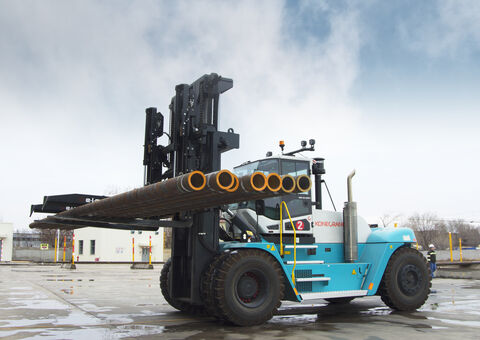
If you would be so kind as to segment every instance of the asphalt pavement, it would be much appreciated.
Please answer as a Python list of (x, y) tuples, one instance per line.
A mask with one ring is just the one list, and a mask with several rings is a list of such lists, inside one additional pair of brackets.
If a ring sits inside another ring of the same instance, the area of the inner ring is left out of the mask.
[(157, 282), (161, 267), (157, 264), (154, 270), (131, 270), (128, 265), (79, 264), (76, 270), (63, 269), (58, 266), (27, 265), (21, 266), (0, 266), (0, 336), (12, 339), (36, 338), (49, 339), (113, 339), (117, 338), (160, 339), (306, 339), (397, 339), (401, 338), (446, 339), (480, 339), (480, 280), (452, 279), (437, 278), (433, 280), (432, 293), (424, 306), (416, 312), (410, 313), (394, 312), (383, 304), (379, 297), (365, 297), (343, 306), (328, 305), (325, 301), (319, 300), (303, 305), (287, 302), (282, 305), (278, 315), (264, 325), (245, 328), (226, 325), (207, 317), (197, 318), (180, 313), (168, 305), (161, 295)]

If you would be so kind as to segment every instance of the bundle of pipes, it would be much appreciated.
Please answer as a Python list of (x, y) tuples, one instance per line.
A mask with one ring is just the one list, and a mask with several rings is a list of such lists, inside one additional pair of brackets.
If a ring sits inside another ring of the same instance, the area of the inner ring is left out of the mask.
[(239, 178), (226, 169), (205, 175), (198, 170), (193, 172), (107, 198), (95, 201), (60, 213), (56, 216), (72, 218), (86, 217), (99, 220), (146, 218), (153, 217), (169, 217), (181, 211), (199, 210), (222, 205), (265, 198), (287, 193), (302, 192), (310, 190), (311, 186), (310, 178), (304, 174), (295, 178), (289, 175), (281, 176), (275, 173), (268, 174), (267, 176), (260, 172), (256, 172)]

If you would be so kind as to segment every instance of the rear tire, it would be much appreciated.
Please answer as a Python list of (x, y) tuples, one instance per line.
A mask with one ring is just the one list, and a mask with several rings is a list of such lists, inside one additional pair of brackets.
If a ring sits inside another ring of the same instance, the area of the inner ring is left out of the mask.
[(169, 258), (164, 265), (161, 271), (160, 280), (160, 286), (162, 294), (167, 302), (173, 307), (180, 311), (190, 314), (197, 315), (206, 315), (204, 306), (193, 305), (187, 302), (177, 300), (171, 297), (169, 291), (169, 280), (171, 264), (171, 258)]
[(385, 304), (393, 309), (401, 311), (411, 311), (415, 310), (424, 304), (427, 299), (430, 292), (431, 283), (431, 279), (426, 261), (422, 254), (416, 250), (411, 248), (402, 247), (393, 254), (389, 261), (379, 288), (379, 294), (382, 300)]
[(222, 318), (236, 325), (245, 326), (260, 325), (271, 319), (281, 304), (284, 294), (284, 284), (283, 273), (277, 261), (270, 255), (264, 251), (253, 249), (233, 251), (220, 262), (214, 275), (212, 285), (215, 303)]

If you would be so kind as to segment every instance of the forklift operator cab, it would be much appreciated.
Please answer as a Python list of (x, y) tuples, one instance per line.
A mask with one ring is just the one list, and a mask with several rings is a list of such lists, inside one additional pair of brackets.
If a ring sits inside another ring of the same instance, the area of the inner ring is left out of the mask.
[[(312, 204), (311, 191), (280, 195), (275, 197), (263, 199), (264, 207), (263, 211), (259, 211), (255, 201), (248, 201), (230, 205), (229, 208), (241, 216), (252, 225), (256, 227), (257, 231), (261, 234), (271, 234), (279, 232), (278, 222), (280, 219), (280, 210), (281, 202), (284, 201), (287, 205), (292, 218), (296, 218), (302, 216), (310, 216), (312, 213)], [(277, 158), (270, 158), (246, 163), (234, 168), (234, 173), (239, 177), (251, 174), (258, 171), (267, 175), (271, 173), (277, 173), (281, 175), (290, 175), (294, 177), (302, 175), (310, 176), (310, 159), (305, 160), (290, 156), (281, 156)], [(306, 226), (297, 232), (311, 232), (310, 225)], [(284, 219), (289, 217), (283, 206), (282, 209), (282, 215)], [(286, 233), (290, 228), (286, 226)], [(256, 215), (258, 210), (259, 216)]]

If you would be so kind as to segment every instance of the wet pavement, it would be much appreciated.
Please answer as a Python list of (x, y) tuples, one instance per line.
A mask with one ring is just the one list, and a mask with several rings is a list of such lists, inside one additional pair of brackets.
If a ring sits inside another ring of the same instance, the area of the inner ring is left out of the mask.
[(54, 339), (113, 339), (117, 338), (218, 339), (387, 339), (414, 337), (445, 339), (457, 338), (480, 339), (480, 280), (446, 279), (434, 279), (431, 297), (419, 311), (412, 313), (402, 313), (394, 312), (384, 305), (378, 297), (368, 297), (355, 300), (347, 306), (328, 305), (321, 300), (305, 305), (284, 303), (278, 315), (265, 325), (243, 328), (220, 324), (209, 318), (193, 318), (176, 311), (165, 302), (158, 287), (159, 265), (153, 270), (131, 270), (128, 265), (79, 264), (74, 272), (55, 266), (0, 266), (0, 337), (15, 339), (31, 338)]

